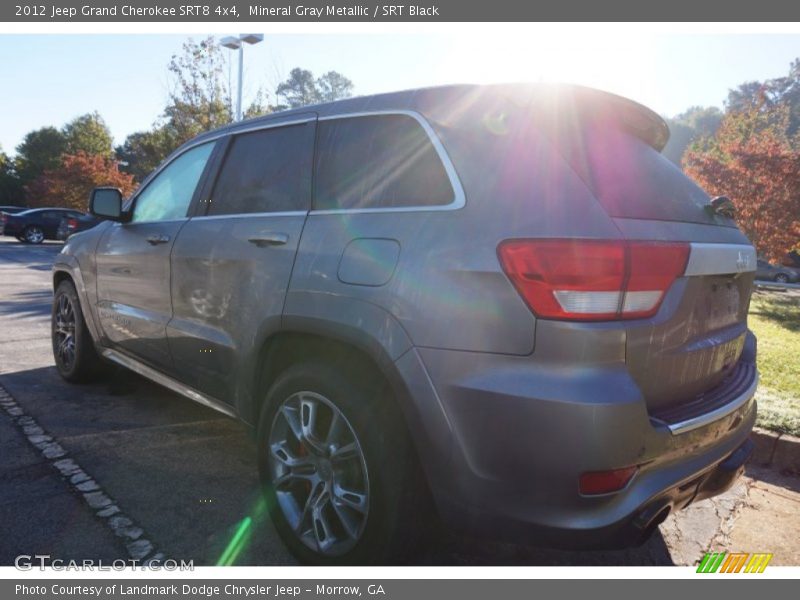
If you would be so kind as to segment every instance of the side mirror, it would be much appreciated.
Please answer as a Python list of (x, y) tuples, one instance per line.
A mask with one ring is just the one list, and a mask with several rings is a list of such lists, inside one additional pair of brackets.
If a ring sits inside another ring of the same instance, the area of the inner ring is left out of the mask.
[(114, 221), (123, 222), (127, 221), (127, 215), (122, 211), (123, 198), (120, 190), (113, 187), (98, 187), (93, 190), (90, 197), (90, 202), (89, 209), (91, 214), (100, 218)]

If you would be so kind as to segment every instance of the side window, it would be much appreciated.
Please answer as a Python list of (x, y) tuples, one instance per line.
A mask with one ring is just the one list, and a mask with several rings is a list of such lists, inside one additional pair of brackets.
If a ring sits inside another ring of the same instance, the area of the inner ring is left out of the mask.
[(311, 169), (314, 141), (314, 122), (304, 124), (280, 126), (235, 136), (213, 190), (208, 215), (215, 215), (308, 210), (310, 206), (311, 188)]
[(132, 219), (133, 222), (158, 221), (184, 218), (186, 214), (196, 187), (214, 146), (214, 141), (190, 149), (176, 158), (157, 175), (136, 198)]
[(380, 208), (446, 205), (454, 200), (454, 191), (440, 158), (423, 127), (411, 116), (389, 114), (322, 120), (318, 126), (318, 140), (315, 164), (315, 189), (314, 208), (319, 209), (331, 209)]

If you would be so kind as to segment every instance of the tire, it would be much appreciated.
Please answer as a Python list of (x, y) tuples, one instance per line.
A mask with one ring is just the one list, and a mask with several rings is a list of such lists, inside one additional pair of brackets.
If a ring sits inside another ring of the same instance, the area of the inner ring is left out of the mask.
[[(364, 371), (355, 377), (348, 377), (345, 370), (333, 364), (315, 361), (295, 364), (282, 373), (269, 389), (259, 422), (257, 441), (259, 471), (263, 492), (275, 528), (294, 556), (302, 563), (321, 565), (397, 564), (406, 562), (411, 552), (419, 546), (427, 530), (428, 516), (432, 514), (430, 498), (401, 414), (390, 397), (388, 387), (379, 381), (364, 382)], [(332, 426), (334, 411), (339, 413), (336, 427)], [(303, 510), (314, 504), (312, 498), (320, 509)], [(309, 436), (295, 434), (305, 428)], [(319, 433), (327, 431), (325, 443)]]
[(779, 283), (783, 283), (785, 284), (789, 282), (789, 276), (784, 273), (778, 273), (775, 277), (775, 281)]
[(37, 244), (41, 244), (45, 238), (43, 230), (38, 226), (32, 225), (26, 227), (23, 231), (23, 238), (26, 243)]
[(70, 382), (83, 383), (96, 380), (102, 371), (102, 362), (95, 349), (94, 343), (83, 316), (76, 290), (72, 282), (64, 280), (60, 283), (55, 292), (51, 317), (51, 335), (55, 365), (61, 377)]

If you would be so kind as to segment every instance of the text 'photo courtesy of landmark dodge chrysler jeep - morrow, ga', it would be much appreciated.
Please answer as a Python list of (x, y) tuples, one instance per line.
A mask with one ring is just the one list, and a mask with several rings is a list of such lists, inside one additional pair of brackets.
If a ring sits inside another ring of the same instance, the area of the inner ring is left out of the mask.
[(276, 529), (298, 560), (319, 564), (412, 562), (423, 537), (435, 523), (481, 535), (570, 548), (622, 547), (643, 541), (670, 512), (731, 487), (752, 450), (749, 435), (755, 419), (756, 341), (746, 322), (756, 262), (755, 251), (731, 215), (660, 154), (670, 133), (660, 116), (625, 98), (580, 87), (539, 85), (462, 85), (361, 97), (267, 115), (200, 135), (175, 151), (125, 202), (114, 188), (97, 188), (90, 209), (105, 222), (71, 237), (54, 264), (53, 347), (57, 369), (67, 381), (87, 381), (108, 360), (251, 425), (256, 435), (261, 482)]

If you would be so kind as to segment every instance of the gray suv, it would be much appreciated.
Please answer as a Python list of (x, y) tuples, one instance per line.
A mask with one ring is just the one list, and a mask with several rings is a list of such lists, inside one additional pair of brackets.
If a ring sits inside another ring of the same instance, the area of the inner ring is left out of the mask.
[(708, 196), (660, 154), (670, 134), (662, 118), (637, 103), (578, 86), (446, 86), (363, 97), (273, 114), (200, 135), (175, 151), (126, 202), (114, 188), (93, 191), (90, 210), (107, 221), (71, 237), (54, 264), (53, 349), (58, 370), (67, 381), (87, 381), (109, 360), (254, 428), (263, 489), (276, 529), (299, 560), (319, 564), (413, 561), (415, 549), (438, 522), (473, 533), (571, 548), (621, 547), (643, 541), (669, 513), (727, 489), (742, 471), (756, 412), (756, 342), (746, 323), (757, 254), (726, 211), (716, 211)]

